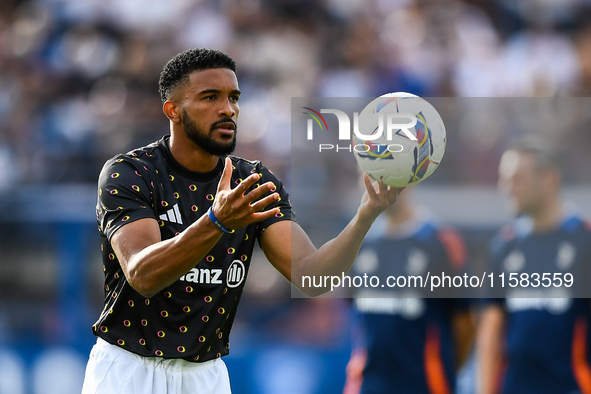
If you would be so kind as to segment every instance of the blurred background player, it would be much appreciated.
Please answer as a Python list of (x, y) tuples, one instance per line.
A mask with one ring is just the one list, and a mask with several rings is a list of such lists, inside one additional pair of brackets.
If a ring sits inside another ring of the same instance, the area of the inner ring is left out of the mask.
[[(551, 298), (519, 298), (540, 295), (540, 285), (509, 298), (485, 300), (478, 332), (478, 347), (480, 375), (480, 394), (502, 393), (507, 394), (517, 393), (558, 394), (591, 393), (591, 370), (589, 365), (590, 309), (589, 299), (559, 298), (569, 294), (562, 292), (545, 293)], [(561, 178), (557, 164), (561, 159), (550, 146), (539, 140), (524, 138), (503, 154), (499, 168), (499, 189), (508, 195), (512, 211), (518, 219), (503, 228), (491, 244), (491, 257), (492, 269), (507, 273), (529, 273), (531, 284), (535, 282), (535, 273), (550, 273), (573, 273), (574, 282), (588, 280), (584, 273), (591, 260), (591, 228), (579, 216), (565, 208), (561, 200)]]
[[(403, 296), (394, 298), (378, 298), (370, 297), (388, 297), (388, 293), (366, 293), (358, 292), (354, 301), (356, 326), (354, 330), (354, 348), (347, 369), (347, 380), (343, 394), (380, 394), (384, 393), (433, 394), (450, 394), (454, 392), (456, 371), (466, 358), (470, 350), (474, 329), (468, 299), (407, 298)], [(387, 211), (387, 223), (381, 230), (374, 232), (374, 237), (365, 241), (354, 268), (359, 273), (378, 276), (383, 280), (389, 276), (424, 275), (443, 271), (449, 274), (462, 272), (466, 259), (466, 251), (460, 235), (451, 228), (441, 227), (424, 211), (414, 206), (411, 195), (407, 189)]]
[[(589, 166), (591, 112), (584, 109), (591, 91), (591, 2), (583, 1), (448, 0), (444, 1), (315, 1), (241, 0), (230, 2), (207, 1), (5, 0), (0, 1), (0, 210), (0, 350), (0, 392), (14, 394), (79, 394), (88, 354), (96, 338), (87, 329), (103, 306), (103, 273), (96, 241), (96, 221), (92, 217), (96, 203), (96, 175), (107, 158), (159, 139), (168, 122), (163, 115), (156, 86), (163, 62), (183, 49), (196, 46), (222, 49), (240, 64), (241, 128), (245, 130), (235, 153), (240, 157), (261, 159), (290, 189), (290, 135), (291, 97), (353, 96), (368, 97), (403, 90), (425, 97), (499, 97), (560, 96), (557, 102), (577, 124), (550, 131), (570, 153), (565, 159), (565, 195), (590, 215), (591, 177)], [(348, 332), (329, 343), (298, 333), (307, 343), (296, 342), (291, 335), (301, 313), (290, 296), (289, 285), (258, 251), (241, 302), (232, 339), (235, 349), (249, 347), (249, 352), (234, 352), (226, 359), (236, 394), (272, 394), (301, 392), (317, 394), (340, 394), (350, 348)], [(435, 202), (430, 207), (449, 224), (462, 231), (476, 263), (485, 252), (483, 246), (508, 218), (494, 191), (499, 157), (515, 129), (497, 127), (471, 110), (451, 117), (461, 123), (448, 126), (448, 154), (427, 185), (416, 192)], [(298, 201), (298, 220), (307, 231), (335, 234), (341, 224), (324, 220), (325, 212), (338, 210), (358, 192), (354, 177), (344, 177), (341, 165), (328, 172), (316, 166), (308, 177), (310, 220), (305, 222), (305, 211)], [(342, 186), (338, 201), (322, 197), (335, 191), (325, 179), (336, 178)], [(264, 304), (272, 316), (285, 316), (280, 328), (260, 316)], [(544, 116), (530, 116), (519, 111), (512, 126), (524, 120), (546, 122)], [(476, 99), (486, 104), (485, 116), (499, 99)], [(277, 349), (290, 348), (289, 357), (277, 357)], [(508, 114), (491, 114), (495, 120), (510, 119)], [(335, 325), (345, 331), (349, 324)]]

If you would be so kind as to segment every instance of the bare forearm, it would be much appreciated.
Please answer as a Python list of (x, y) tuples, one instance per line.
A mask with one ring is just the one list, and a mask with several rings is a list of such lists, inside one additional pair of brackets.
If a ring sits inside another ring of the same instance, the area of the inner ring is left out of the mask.
[(478, 334), (478, 339), (477, 348), (479, 349), (477, 354), (478, 358), (478, 364), (480, 368), (480, 393), (485, 394), (496, 394), (498, 390), (498, 380), (503, 358), (503, 338), (504, 316), (502, 311), (495, 307), (490, 307), (483, 313)]
[(317, 250), (301, 227), (296, 223), (276, 223), (266, 230), (261, 239), (261, 244), (268, 259), (283, 275), (307, 295), (313, 296), (321, 294), (329, 290), (324, 281), (320, 287), (303, 286), (303, 277), (341, 275), (349, 270), (353, 264), (361, 246), (364, 238), (376, 218), (395, 201), (401, 189), (391, 188), (377, 182), (373, 185), (368, 174), (363, 175), (366, 191), (362, 197), (361, 203), (354, 217), (340, 234)]
[[(328, 242), (319, 249), (302, 257), (296, 264), (307, 275), (340, 275), (350, 269), (356, 258), (365, 236), (376, 219), (387, 207), (394, 203), (401, 189), (392, 188), (377, 182), (373, 183), (368, 175), (364, 174), (363, 178), (366, 188), (362, 201), (354, 217), (340, 234), (334, 239)], [(292, 278), (297, 282), (298, 278)]]
[(501, 359), (501, 354), (498, 348), (493, 347), (489, 344), (483, 344), (481, 349), (480, 364), (480, 376), (481, 394), (496, 394), (498, 371)]
[(456, 358), (457, 362), (456, 369), (459, 370), (468, 358), (472, 347), (475, 334), (475, 327), (473, 317), (470, 312), (459, 312), (454, 315), (453, 322), (455, 335), (456, 351), (457, 356)]
[(312, 255), (304, 261), (303, 271), (310, 275), (323, 275), (340, 274), (349, 270), (354, 262), (365, 236), (370, 229), (371, 223), (362, 223), (356, 215), (340, 234), (335, 238), (325, 244)]
[[(292, 262), (292, 280), (298, 287), (302, 288), (302, 276), (339, 276), (346, 272), (350, 269), (354, 262), (361, 246), (364, 238), (371, 226), (371, 222), (363, 221), (359, 219), (359, 214), (355, 216), (338, 236), (324, 244), (321, 248), (301, 257), (294, 253), (294, 258)], [(316, 288), (311, 292), (315, 295), (323, 293), (329, 290), (329, 287)], [(308, 294), (310, 293), (307, 289), (302, 289)]]
[(181, 276), (185, 274), (207, 255), (223, 234), (213, 224), (208, 217), (204, 216), (176, 237), (155, 243), (145, 248), (131, 257), (127, 263), (127, 277), (130, 284), (141, 294), (146, 297), (150, 297), (175, 282)]

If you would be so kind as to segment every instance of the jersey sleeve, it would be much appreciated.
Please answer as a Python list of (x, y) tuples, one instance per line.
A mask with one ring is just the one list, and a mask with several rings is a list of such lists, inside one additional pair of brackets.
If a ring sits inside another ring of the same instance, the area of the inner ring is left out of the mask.
[(447, 264), (454, 273), (462, 273), (466, 268), (467, 253), (465, 244), (461, 235), (454, 229), (447, 227), (443, 227), (437, 230), (437, 237), (443, 246), (444, 247)]
[(294, 220), (295, 216), (292, 209), (288, 193), (282, 181), (263, 165), (259, 164), (258, 172), (263, 176), (259, 182), (261, 184), (271, 181), (277, 188), (270, 193), (277, 191), (279, 193), (280, 199), (268, 205), (264, 210), (269, 210), (278, 207), (281, 211), (274, 216), (258, 223), (256, 230), (256, 234), (258, 239), (267, 228), (274, 223), (285, 220)]
[(149, 182), (146, 178), (146, 171), (140, 172), (137, 167), (125, 158), (115, 158), (108, 161), (103, 168), (99, 176), (97, 209), (97, 219), (100, 232), (106, 236), (109, 241), (117, 229), (126, 224), (144, 218), (156, 218), (153, 212)]
[[(448, 270), (454, 274), (452, 275), (461, 275), (468, 271), (467, 262), (468, 258), (467, 249), (462, 235), (456, 230), (450, 227), (442, 227), (437, 230), (436, 235), (444, 250), (444, 271)], [(469, 310), (473, 302), (472, 298), (461, 297), (457, 297), (450, 300), (450, 303), (453, 307), (454, 311), (465, 311)]]

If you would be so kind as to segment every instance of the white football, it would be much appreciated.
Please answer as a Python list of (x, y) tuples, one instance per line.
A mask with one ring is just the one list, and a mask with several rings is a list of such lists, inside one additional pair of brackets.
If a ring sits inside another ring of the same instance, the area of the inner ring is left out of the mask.
[(363, 109), (354, 125), (353, 141), (355, 157), (360, 167), (374, 179), (390, 186), (403, 187), (421, 182), (432, 174), (442, 160), (446, 145), (446, 133), (443, 121), (436, 109), (428, 102), (422, 98), (409, 93), (399, 92), (384, 95), (375, 99)]

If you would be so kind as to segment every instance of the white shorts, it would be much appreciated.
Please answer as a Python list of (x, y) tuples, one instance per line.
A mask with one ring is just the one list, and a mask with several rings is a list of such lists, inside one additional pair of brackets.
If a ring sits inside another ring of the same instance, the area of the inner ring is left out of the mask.
[(87, 366), (82, 394), (231, 394), (228, 372), (225, 363), (220, 359), (211, 360), (201, 363), (194, 363), (179, 359), (166, 359), (140, 356), (110, 344), (99, 337), (91, 352)]

